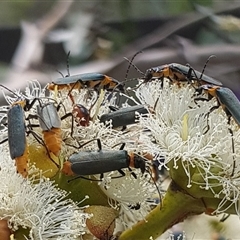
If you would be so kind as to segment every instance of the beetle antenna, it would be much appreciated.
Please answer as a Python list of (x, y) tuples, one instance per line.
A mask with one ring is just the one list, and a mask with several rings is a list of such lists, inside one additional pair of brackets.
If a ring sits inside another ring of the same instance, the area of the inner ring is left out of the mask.
[(102, 147), (101, 148), (101, 143), (100, 139), (96, 138), (94, 139), (92, 139), (80, 145), (79, 144), (79, 149), (86, 145), (87, 145), (92, 142), (95, 141), (97, 141), (98, 149), (99, 147), (98, 151), (101, 151)]
[(67, 76), (65, 77), (69, 77), (70, 76), (70, 72), (69, 68), (70, 70), (69, 65), (70, 52), (70, 50), (67, 54), (66, 67), (67, 65)]
[(204, 67), (203, 68), (202, 72), (200, 76), (200, 80), (201, 79), (204, 73), (206, 67), (208, 63), (211, 58), (216, 57), (215, 55), (210, 55), (205, 63)]
[[(230, 133), (232, 140), (232, 152), (235, 153), (235, 150), (233, 136), (233, 132), (231, 128), (229, 127), (228, 129)], [(233, 177), (235, 171), (236, 165), (236, 160), (234, 156), (233, 157), (233, 167), (232, 172), (230, 176)], [(230, 118), (232, 117), (229, 117), (228, 122), (229, 126), (230, 124)]]
[(69, 77), (70, 75), (69, 67), (69, 63), (70, 51), (67, 53), (66, 65), (67, 67), (67, 75), (65, 76), (62, 74), (63, 73), (58, 70), (57, 69), (58, 74), (59, 72), (60, 74), (63, 78), (65, 77)]
[[(124, 57), (124, 59), (128, 61), (130, 63), (126, 73), (124, 81), (118, 83), (113, 89), (110, 95), (108, 96), (111, 97), (114, 91), (121, 86), (121, 90), (118, 90), (118, 92), (122, 93), (120, 92), (126, 93), (125, 84), (127, 82), (133, 81), (139, 79), (137, 78), (127, 79), (128, 74), (129, 72), (130, 66), (134, 66), (135, 69), (142, 74), (145, 74), (139, 70), (132, 62), (132, 61), (134, 57), (130, 60), (129, 59)], [(133, 56), (135, 56), (139, 53), (141, 52), (138, 52), (138, 53)], [(119, 101), (117, 104), (118, 106)]]
[(134, 64), (133, 65), (133, 61), (138, 54), (142, 53), (142, 51), (137, 51), (139, 52), (135, 53), (131, 59), (130, 61), (128, 58), (124, 57), (125, 60), (129, 62), (129, 63), (126, 73), (125, 77), (125, 81), (127, 80), (128, 74), (131, 66), (133, 66), (135, 70), (143, 75), (145, 74)]
[(61, 75), (64, 79), (64, 75), (62, 74), (63, 73), (58, 70), (55, 70)]
[(117, 146), (121, 145), (119, 150), (123, 150), (126, 144), (127, 143), (120, 143), (122, 142), (118, 143), (112, 146), (111, 148), (115, 148)]

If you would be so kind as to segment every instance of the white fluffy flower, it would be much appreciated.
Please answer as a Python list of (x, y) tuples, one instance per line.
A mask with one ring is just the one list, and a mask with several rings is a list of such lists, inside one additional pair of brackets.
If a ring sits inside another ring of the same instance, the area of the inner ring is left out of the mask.
[(66, 199), (67, 194), (64, 190), (57, 189), (54, 183), (43, 177), (35, 170), (31, 173), (33, 173), (32, 177), (25, 179), (20, 175), (16, 173), (14, 162), (7, 157), (8, 151), (2, 147), (1, 148), (2, 154), (0, 176), (1, 183), (0, 196), (1, 200), (0, 211), (0, 219), (4, 219), (8, 220), (10, 228), (14, 231), (20, 228), (27, 228), (29, 231), (29, 238), (34, 240), (39, 239), (72, 239), (85, 233), (85, 221), (88, 215), (80, 212), (78, 207), (71, 201)]
[[(141, 136), (140, 125), (136, 124), (133, 128), (130, 128), (125, 132), (112, 129), (111, 124), (107, 126), (99, 121), (97, 117), (105, 113), (109, 112), (109, 106), (115, 104), (115, 99), (114, 95), (109, 99), (104, 96), (104, 92), (100, 92), (100, 97), (94, 92), (90, 92), (86, 89), (82, 89), (81, 94), (74, 89), (71, 93), (75, 104), (80, 104), (90, 111), (91, 120), (88, 126), (82, 126), (73, 119), (73, 128), (71, 116), (63, 120), (61, 126), (63, 143), (60, 155), (67, 159), (73, 152), (80, 151), (99, 151), (97, 143), (94, 139), (100, 139), (103, 150), (108, 150), (119, 149), (122, 143), (126, 143), (125, 150), (129, 153), (134, 152), (139, 153), (145, 150), (139, 147), (139, 142), (141, 142)], [(65, 206), (68, 202), (64, 199), (65, 193), (55, 189), (51, 182), (44, 180), (35, 185), (31, 184), (31, 179), (24, 180), (15, 173), (15, 169), (13, 167), (14, 177), (20, 179), (19, 183), (25, 190), (24, 194), (27, 198), (28, 189), (30, 188), (32, 197), (28, 200), (24, 200), (24, 205), (28, 205), (29, 214), (27, 218), (24, 211), (24, 222), (18, 215), (11, 220), (16, 228), (20, 226), (28, 227), (31, 231), (31, 235), (37, 239), (37, 234), (50, 238), (49, 232), (60, 236), (61, 232), (66, 230), (65, 236), (70, 236), (77, 235), (84, 232), (84, 221), (86, 216), (76, 212), (82, 216), (75, 219), (75, 209), (70, 203)], [(152, 203), (151, 198), (157, 190), (148, 173), (145, 173), (143, 177), (140, 170), (132, 169), (137, 176), (137, 180), (133, 177), (128, 169), (124, 169), (126, 176), (111, 180), (111, 176), (121, 175), (116, 171), (104, 174), (104, 178), (100, 185), (105, 193), (109, 198), (112, 207), (116, 207), (120, 208), (120, 220), (123, 224), (122, 229), (126, 229), (138, 221), (144, 218), (151, 209)], [(73, 101), (68, 97), (69, 91), (62, 91), (56, 97), (53, 92), (46, 99), (44, 90), (41, 89), (37, 82), (31, 82), (24, 95), (19, 92), (16, 94), (31, 101), (35, 98), (39, 98), (40, 102), (44, 103), (49, 101), (59, 103), (59, 116), (62, 117), (66, 114), (72, 112), (73, 106)], [(24, 114), (29, 114), (36, 115), (36, 105), (40, 103), (36, 101), (32, 108)], [(17, 96), (10, 97), (5, 96), (7, 100), (10, 104), (17, 100)], [(31, 133), (27, 138), (29, 144), (33, 142), (37, 144)], [(33, 131), (41, 137), (41, 129), (34, 126)], [(94, 140), (80, 149), (74, 147), (89, 141)], [(16, 192), (20, 191), (19, 196), (21, 196), (21, 190), (20, 186), (16, 185)], [(46, 190), (47, 198), (42, 192), (42, 187)], [(65, 215), (65, 222), (61, 223), (61, 218)], [(31, 123), (38, 124), (38, 121), (33, 119)], [(56, 216), (56, 218), (50, 220), (48, 216)], [(8, 208), (13, 212), (10, 215), (15, 213), (15, 209)], [(39, 204), (37, 206), (33, 205), (32, 201)], [(12, 178), (12, 184), (16, 179)], [(5, 171), (10, 171), (7, 167)], [(52, 203), (48, 207), (45, 205)], [(137, 209), (139, 204), (140, 209)]]
[(117, 222), (117, 228), (119, 232), (131, 227), (134, 224), (143, 219), (151, 210), (156, 204), (153, 200), (155, 197), (159, 199), (158, 193), (157, 186), (152, 183), (149, 173), (141, 174), (140, 170), (133, 170), (137, 175), (137, 179), (134, 178), (128, 170), (125, 171), (126, 176), (115, 179), (111, 179), (110, 176), (115, 177), (121, 174), (113, 172), (105, 175), (105, 177), (100, 185), (102, 190), (109, 198), (109, 204), (114, 208), (119, 209), (119, 218)]
[[(217, 213), (225, 210), (224, 203), (229, 200), (236, 204), (237, 213), (239, 214), (238, 204), (239, 194), (239, 171), (240, 166), (238, 161), (240, 152), (239, 137), (240, 132), (238, 127), (234, 121), (231, 121), (231, 125), (228, 124), (226, 114), (221, 108), (210, 112), (211, 107), (218, 105), (215, 98), (209, 101), (196, 100), (198, 97), (207, 98), (205, 94), (199, 96), (195, 96), (195, 89), (190, 85), (179, 86), (175, 84), (171, 85), (166, 79), (162, 90), (160, 81), (153, 81), (139, 87), (136, 91), (136, 95), (141, 103), (148, 105), (154, 109), (149, 113), (149, 117), (141, 117), (140, 122), (141, 125), (151, 131), (151, 135), (145, 135), (143, 145), (148, 147), (149, 151), (165, 158), (164, 162), (160, 162), (160, 165), (167, 167), (170, 162), (173, 169), (178, 169), (180, 165), (183, 168), (188, 179), (188, 183), (186, 187), (191, 188), (193, 183), (199, 184), (200, 188), (212, 191), (214, 197), (224, 196), (222, 202), (216, 211)], [(204, 180), (203, 182), (194, 182), (193, 174), (197, 168), (201, 176)], [(230, 133), (229, 127), (233, 132), (233, 138)], [(218, 186), (222, 187), (219, 192)], [(233, 152), (233, 145), (235, 149)]]

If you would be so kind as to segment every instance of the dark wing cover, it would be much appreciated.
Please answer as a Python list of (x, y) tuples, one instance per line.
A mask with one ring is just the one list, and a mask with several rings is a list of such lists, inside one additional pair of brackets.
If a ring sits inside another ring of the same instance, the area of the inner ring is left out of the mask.
[(23, 155), (26, 145), (25, 126), (25, 120), (24, 111), (20, 105), (16, 104), (11, 107), (8, 112), (8, 138), (10, 154), (11, 158), (14, 159)]

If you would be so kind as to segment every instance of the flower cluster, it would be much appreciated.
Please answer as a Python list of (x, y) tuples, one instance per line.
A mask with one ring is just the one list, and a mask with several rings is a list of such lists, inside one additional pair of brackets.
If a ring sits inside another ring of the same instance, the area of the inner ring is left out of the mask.
[(160, 162), (160, 166), (168, 168), (172, 176), (175, 169), (182, 168), (187, 179), (186, 187), (191, 189), (192, 185), (197, 185), (206, 192), (211, 192), (213, 198), (219, 198), (223, 199), (214, 213), (220, 213), (226, 211), (225, 205), (226, 201), (230, 201), (236, 206), (237, 214), (239, 214), (238, 206), (239, 198), (239, 163), (235, 160), (239, 158), (239, 128), (232, 118), (229, 125), (226, 114), (221, 107), (212, 111), (213, 107), (218, 105), (216, 97), (209, 101), (203, 101), (203, 97), (207, 100), (207, 95), (195, 96), (195, 89), (189, 84), (180, 88), (176, 85), (169, 85), (165, 80), (165, 84), (161, 90), (158, 82), (152, 82), (145, 85), (136, 90), (136, 95), (142, 104), (147, 104), (154, 107), (154, 112), (149, 114), (147, 118), (142, 116), (140, 119), (141, 126), (151, 131), (151, 135), (145, 136), (144, 142), (152, 153), (157, 153), (164, 156), (164, 162)]
[(20, 231), (22, 229), (27, 229), (28, 239), (72, 239), (85, 233), (85, 223), (89, 215), (80, 210), (78, 206), (74, 202), (67, 198), (68, 194), (64, 191), (57, 188), (53, 182), (43, 176), (33, 167), (30, 169), (31, 175), (27, 180), (21, 177), (21, 175), (17, 174), (12, 160), (9, 159), (7, 149), (2, 147), (1, 169), (0, 173), (1, 185), (0, 198), (1, 196), (0, 215), (0, 219), (8, 221), (9, 228), (14, 232)]
[[(116, 231), (123, 231), (129, 228), (139, 221), (144, 219), (164, 196), (162, 189), (162, 178), (160, 171), (167, 170), (170, 178), (187, 193), (195, 198), (219, 199), (219, 204), (210, 212), (216, 214), (225, 212), (234, 205), (237, 214), (239, 214), (239, 164), (237, 160), (240, 154), (239, 129), (233, 118), (229, 123), (225, 113), (221, 107), (212, 110), (218, 103), (216, 98), (207, 101), (207, 94), (202, 93), (197, 96), (195, 87), (190, 84), (173, 84), (164, 78), (163, 83), (158, 80), (142, 84), (131, 90), (134, 96), (101, 90), (97, 92), (93, 90), (85, 89), (70, 89), (52, 92), (47, 96), (45, 89), (42, 90), (37, 81), (31, 82), (25, 93), (15, 92), (12, 97), (4, 95), (10, 106), (21, 98), (32, 100), (37, 99), (31, 108), (26, 112), (26, 116), (37, 116), (36, 106), (40, 104), (44, 105), (50, 102), (58, 109), (58, 114), (61, 120), (61, 149), (57, 163), (58, 168), (52, 176), (56, 184), (69, 192), (84, 192), (85, 187), (91, 179), (99, 190), (105, 194), (106, 204), (118, 211)], [(29, 229), (29, 237), (33, 239), (50, 239), (54, 237), (61, 239), (68, 239), (82, 235), (88, 232), (85, 222), (89, 215), (84, 213), (70, 200), (65, 200), (72, 197), (65, 192), (56, 188), (53, 183), (45, 178), (40, 174), (37, 182), (32, 172), (26, 180), (14, 172), (13, 162), (9, 162), (9, 151), (6, 144), (0, 145), (3, 157), (1, 164), (0, 176), (5, 185), (1, 187), (0, 196), (4, 200), (0, 207), (0, 219), (8, 219), (9, 227), (14, 231), (20, 227)], [(90, 155), (94, 152), (122, 150), (123, 144), (127, 155), (126, 161), (130, 161), (132, 155), (144, 162), (144, 169), (137, 167), (136, 162), (130, 163), (126, 168), (102, 174), (95, 174), (75, 180), (68, 185), (68, 180), (61, 171), (62, 166), (66, 160), (76, 152), (84, 152)], [(132, 104), (146, 107), (146, 112), (142, 114), (135, 113), (136, 122), (123, 129), (124, 124), (118, 128), (113, 127), (113, 119), (103, 123), (99, 117), (110, 112), (109, 106), (124, 108), (131, 107)], [(34, 145), (34, 157), (30, 157), (31, 164), (35, 163), (37, 158), (44, 165), (43, 161), (52, 161), (51, 153), (47, 158), (47, 151), (40, 157), (36, 153), (36, 148), (43, 143), (42, 136), (42, 129), (38, 126), (38, 118), (29, 119), (27, 142), (29, 148)], [(89, 187), (86, 191), (95, 206), (99, 204), (99, 198), (93, 199), (93, 190)], [(0, 121), (5, 119), (9, 106), (1, 106)], [(79, 111), (83, 109), (89, 114), (88, 118), (78, 116)], [(75, 194), (73, 200), (81, 201), (83, 197)], [(73, 111), (79, 104), (84, 107), (77, 111)], [(5, 124), (1, 132), (6, 133), (7, 125)], [(121, 107), (118, 103), (119, 99), (124, 102)], [(101, 146), (96, 142), (100, 140)]]

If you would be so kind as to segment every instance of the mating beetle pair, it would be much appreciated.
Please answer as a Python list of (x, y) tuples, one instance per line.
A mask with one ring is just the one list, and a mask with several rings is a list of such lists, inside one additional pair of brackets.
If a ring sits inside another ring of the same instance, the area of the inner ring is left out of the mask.
[[(217, 101), (218, 101), (218, 105), (222, 105), (222, 106), (228, 117), (231, 116), (234, 118), (238, 125), (240, 125), (240, 103), (238, 99), (232, 91), (226, 87), (222, 87), (222, 83), (215, 79), (195, 70), (191, 67), (175, 63), (170, 63), (172, 64), (168, 64), (156, 67), (151, 68), (146, 71), (144, 78), (145, 82), (151, 81), (154, 78), (163, 80), (164, 77), (169, 78), (170, 81), (177, 82), (186, 81), (191, 83), (191, 81), (197, 82), (199, 86), (196, 90), (200, 92), (203, 90), (207, 92), (209, 97), (216, 97)], [(206, 63), (204, 67), (205, 70)]]
[(193, 69), (192, 67), (186, 65), (186, 66), (176, 63), (170, 63), (172, 64), (168, 64), (156, 67), (151, 68), (146, 71), (144, 78), (144, 82), (148, 82), (155, 78), (156, 79), (164, 80), (163, 79), (164, 77), (169, 79), (170, 81), (179, 83), (180, 82), (186, 82), (190, 83), (194, 82), (195, 83), (199, 86), (203, 84), (211, 84), (219, 86), (222, 86), (222, 83), (217, 80), (202, 73)]
[[(145, 83), (150, 81), (154, 79), (159, 79), (163, 82), (163, 78), (168, 78), (172, 82), (189, 82), (187, 83), (197, 82), (199, 86), (203, 83), (208, 83), (220, 86), (222, 85), (222, 83), (202, 73), (195, 70), (189, 66), (184, 66), (180, 64), (174, 63), (170, 63), (172, 64), (168, 64), (148, 69), (145, 74), (144, 79), (143, 77)], [(142, 105), (131, 106), (133, 107), (122, 108), (118, 110), (111, 108), (112, 112), (107, 114), (103, 114), (100, 118), (100, 122), (106, 122), (112, 119), (112, 127), (115, 128), (121, 126), (125, 127), (127, 125), (134, 124), (136, 121), (136, 111), (140, 114), (144, 114), (148, 113), (146, 106)]]
[(136, 53), (133, 57), (131, 61), (128, 60), (130, 64), (128, 69), (127, 72), (128, 72), (131, 65), (139, 72), (143, 75), (143, 83), (146, 83), (155, 79), (160, 79), (163, 85), (163, 80), (164, 78), (168, 78), (171, 82), (179, 84), (179, 83), (184, 82), (188, 82), (188, 83), (193, 85), (194, 86), (199, 86), (205, 84), (211, 84), (219, 86), (223, 86), (221, 82), (215, 79), (204, 74), (203, 74), (205, 69), (208, 62), (215, 55), (211, 55), (207, 60), (205, 64), (202, 72), (197, 71), (190, 66), (189, 64), (183, 65), (178, 63), (174, 63), (166, 64), (148, 69), (146, 70), (145, 74), (135, 66), (132, 62), (133, 60), (141, 51)]
[[(240, 103), (238, 99), (232, 91), (228, 88), (222, 87), (222, 83), (217, 80), (206, 75), (193, 69), (192, 67), (179, 64), (175, 63), (170, 63), (172, 64), (168, 64), (156, 67), (151, 68), (147, 70), (144, 77), (144, 81), (146, 82), (150, 81), (155, 78), (161, 80), (165, 77), (170, 79), (170, 81), (177, 82), (186, 81), (191, 83), (193, 81), (198, 83), (198, 87), (196, 90), (201, 93), (203, 89), (205, 91), (208, 93), (209, 98), (214, 97), (218, 100), (218, 106), (221, 104), (228, 117), (232, 116), (239, 126), (240, 124)], [(206, 63), (204, 67), (205, 69)]]

